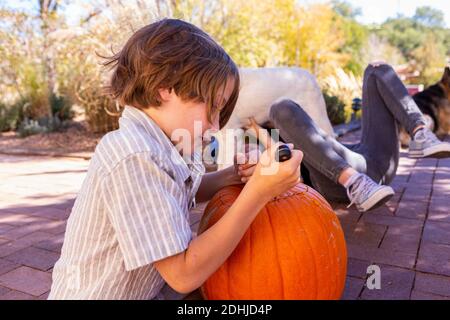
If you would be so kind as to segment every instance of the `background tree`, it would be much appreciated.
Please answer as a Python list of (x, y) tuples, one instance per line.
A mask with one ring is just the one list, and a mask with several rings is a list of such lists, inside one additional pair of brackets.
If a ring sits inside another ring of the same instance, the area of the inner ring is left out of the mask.
[(331, 1), (332, 6), (335, 12), (342, 16), (342, 17), (351, 19), (355, 19), (362, 14), (362, 12), (361, 8), (357, 7), (355, 7), (348, 2), (346, 1), (332, 0), (334, 1)]
[(338, 15), (338, 17), (341, 21), (341, 28), (343, 29), (345, 41), (342, 47), (338, 50), (343, 53), (346, 53), (351, 57), (344, 67), (344, 70), (350, 71), (356, 74), (360, 74), (364, 70), (362, 51), (368, 41), (369, 29), (356, 21), (356, 18), (361, 15), (361, 9), (353, 6), (347, 2), (334, 0), (332, 3), (333, 9)]
[(418, 47), (410, 53), (414, 59), (417, 66), (417, 70), (420, 72), (420, 76), (413, 81), (416, 83), (428, 85), (434, 84), (442, 76), (443, 70), (443, 63), (446, 58), (445, 53), (445, 49), (442, 44), (437, 41), (436, 36), (432, 33), (427, 33), (426, 37), (422, 45)]
[(444, 28), (445, 26), (444, 13), (440, 10), (433, 8), (429, 6), (423, 6), (418, 8), (417, 8), (415, 13), (412, 19), (418, 23), (425, 26), (429, 28)]

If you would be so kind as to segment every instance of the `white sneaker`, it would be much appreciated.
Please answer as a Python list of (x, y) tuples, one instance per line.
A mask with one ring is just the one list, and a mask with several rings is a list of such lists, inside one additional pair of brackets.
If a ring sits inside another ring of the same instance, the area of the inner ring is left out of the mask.
[(365, 212), (376, 208), (380, 206), (389, 200), (393, 196), (395, 192), (391, 187), (383, 185), (379, 185), (366, 175), (361, 173), (357, 173), (351, 177), (347, 183), (347, 193), (348, 197), (351, 201), (347, 208), (348, 208), (355, 204), (358, 211)]
[(432, 131), (427, 128), (418, 130), (409, 145), (409, 156), (412, 158), (423, 158), (427, 157), (438, 158), (445, 158), (450, 157), (450, 143), (440, 141)]

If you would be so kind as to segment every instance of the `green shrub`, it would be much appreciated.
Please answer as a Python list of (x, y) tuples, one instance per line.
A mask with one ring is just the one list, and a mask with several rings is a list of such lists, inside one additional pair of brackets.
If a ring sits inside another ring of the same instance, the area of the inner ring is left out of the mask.
[(72, 104), (69, 98), (65, 96), (52, 94), (50, 97), (50, 102), (52, 113), (52, 115), (57, 117), (61, 121), (73, 119), (74, 113), (71, 108)]
[(327, 109), (327, 113), (330, 120), (333, 125), (336, 125), (344, 123), (346, 119), (345, 110), (345, 103), (338, 98), (339, 97), (332, 95), (327, 94), (329, 93), (324, 92), (323, 94), (325, 101)]
[(23, 86), (22, 94), (29, 103), (23, 115), (32, 119), (38, 119), (42, 117), (49, 116), (51, 111), (49, 107), (49, 90), (43, 74), (43, 65), (36, 65), (29, 62), (20, 65), (20, 71), (23, 78), (21, 83)]
[(3, 131), (16, 130), (21, 122), (23, 121), (24, 117), (24, 112), (29, 104), (26, 100), (21, 99), (13, 104), (9, 105), (0, 102), (0, 131), (3, 132)]

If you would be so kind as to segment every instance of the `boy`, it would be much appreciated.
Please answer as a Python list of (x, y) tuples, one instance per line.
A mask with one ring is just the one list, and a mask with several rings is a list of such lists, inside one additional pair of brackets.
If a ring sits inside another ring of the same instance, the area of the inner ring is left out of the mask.
[[(61, 257), (54, 267), (52, 286), (49, 299), (152, 299), (157, 297), (165, 282), (179, 293), (188, 293), (199, 287), (230, 255), (259, 211), (270, 199), (298, 183), (302, 152), (292, 149), (292, 159), (275, 165), (274, 154), (277, 145), (265, 151), (255, 166), (244, 165), (239, 173), (234, 167), (204, 175), (204, 168), (197, 150), (206, 131), (222, 127), (231, 115), (238, 96), (239, 78), (237, 67), (221, 47), (204, 32), (191, 24), (175, 19), (165, 19), (140, 29), (128, 40), (123, 49), (105, 64), (114, 67), (109, 90), (125, 108), (119, 123), (119, 129), (106, 135), (100, 142), (91, 161), (89, 169), (68, 221)], [(189, 222), (189, 211), (194, 201), (206, 201), (221, 187), (246, 181), (241, 194), (221, 220), (198, 237), (192, 238)], [(264, 175), (264, 171), (278, 164), (277, 174)]]

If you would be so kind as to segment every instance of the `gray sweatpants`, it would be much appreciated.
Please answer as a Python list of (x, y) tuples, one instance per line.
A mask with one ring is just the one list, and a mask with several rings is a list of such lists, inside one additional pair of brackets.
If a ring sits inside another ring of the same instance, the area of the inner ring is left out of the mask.
[(346, 190), (338, 183), (338, 179), (343, 170), (349, 167), (366, 174), (375, 181), (384, 184), (389, 184), (395, 176), (398, 165), (399, 155), (398, 122), (411, 134), (418, 125), (424, 125), (425, 121), (422, 114), (391, 66), (384, 64), (377, 67), (370, 65), (366, 68), (363, 79), (362, 110), (362, 137), (359, 143), (350, 145), (342, 144), (319, 128), (301, 107), (291, 100), (284, 100), (271, 106), (270, 113), (270, 119), (275, 128), (279, 129), (280, 137), (287, 143), (293, 143), (295, 148), (304, 152), (303, 164), (308, 170), (313, 187), (323, 195), (328, 201), (348, 201)]

